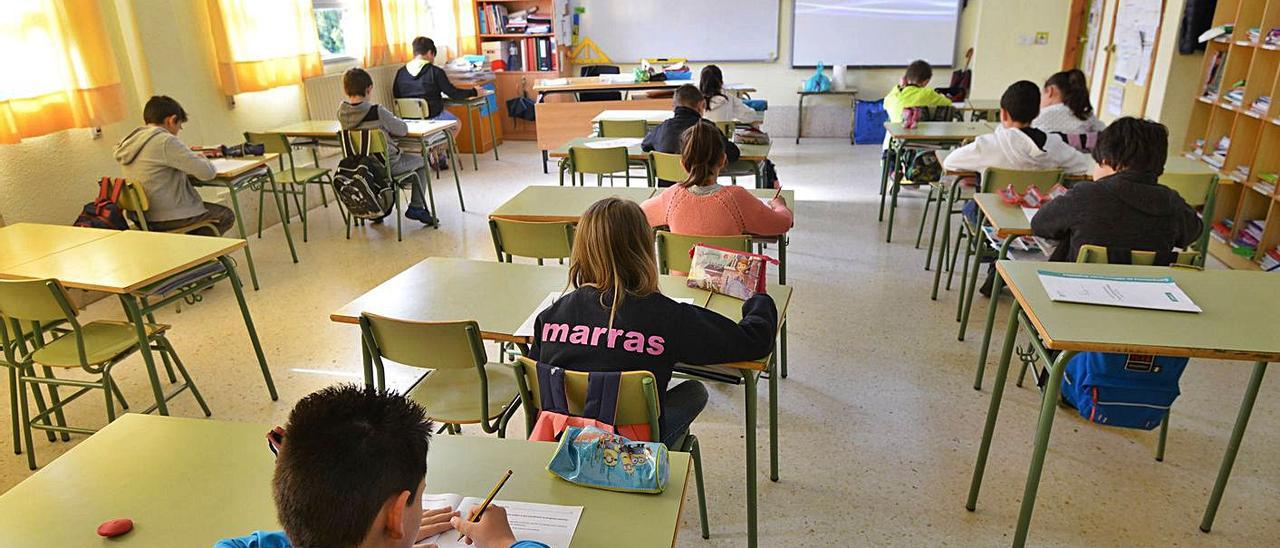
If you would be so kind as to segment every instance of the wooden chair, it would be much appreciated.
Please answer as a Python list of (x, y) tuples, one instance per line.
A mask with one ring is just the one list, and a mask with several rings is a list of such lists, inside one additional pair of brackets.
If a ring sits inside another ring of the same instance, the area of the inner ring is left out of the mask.
[(489, 223), (493, 240), (499, 261), (511, 263), (515, 256), (536, 259), (538, 264), (542, 266), (544, 259), (557, 259), (562, 262), (571, 256), (574, 234), (574, 225), (569, 222), (533, 222), (502, 219), (491, 219)]

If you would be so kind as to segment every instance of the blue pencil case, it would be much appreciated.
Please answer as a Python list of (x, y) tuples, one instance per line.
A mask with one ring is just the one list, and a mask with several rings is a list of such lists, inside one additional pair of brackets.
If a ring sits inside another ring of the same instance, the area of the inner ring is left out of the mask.
[(661, 443), (632, 441), (624, 437), (593, 427), (569, 427), (562, 436), (556, 452), (546, 468), (553, 475), (577, 485), (614, 491), (657, 494), (665, 490), (669, 474), (669, 456), (666, 446)]

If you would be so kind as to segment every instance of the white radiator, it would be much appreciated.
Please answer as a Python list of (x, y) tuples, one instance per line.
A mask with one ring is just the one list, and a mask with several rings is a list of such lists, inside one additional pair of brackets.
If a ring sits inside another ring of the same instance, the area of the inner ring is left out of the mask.
[[(342, 72), (306, 79), (303, 85), (310, 120), (329, 120), (334, 119), (339, 104), (347, 98), (342, 86)], [(392, 86), (396, 72), (402, 65), (397, 64), (374, 67), (367, 69), (374, 83), (372, 101), (394, 112), (394, 102), (392, 94)]]

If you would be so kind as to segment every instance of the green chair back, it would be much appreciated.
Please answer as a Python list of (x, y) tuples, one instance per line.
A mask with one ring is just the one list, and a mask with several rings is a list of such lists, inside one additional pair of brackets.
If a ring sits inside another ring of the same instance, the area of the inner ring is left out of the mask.
[(117, 204), (125, 211), (134, 213), (138, 219), (145, 221), (143, 213), (149, 209), (149, 201), (144, 187), (142, 183), (131, 180), (125, 180), (125, 187), (121, 193)]
[(425, 99), (417, 98), (400, 98), (395, 100), (394, 106), (397, 116), (403, 119), (427, 119), (429, 116), (429, 106)]
[(262, 144), (264, 148), (264, 152), (268, 154), (275, 153), (280, 155), (278, 160), (280, 165), (281, 171), (287, 169), (290, 174), (294, 173), (296, 168), (294, 160), (292, 147), (286, 135), (275, 133), (266, 133), (244, 132), (244, 138), (247, 143)]
[(660, 274), (667, 274), (672, 271), (689, 272), (691, 263), (690, 251), (696, 244), (704, 244), (731, 250), (747, 252), (751, 251), (750, 242), (750, 236), (744, 235), (720, 236), (699, 236), (678, 234), (660, 230), (656, 234), (658, 265)]
[[(659, 422), (660, 411), (655, 378), (652, 373), (645, 371), (628, 371), (621, 373), (615, 419), (615, 424), (649, 424), (653, 440), (660, 439)], [(541, 406), (536, 362), (521, 355), (513, 365), (521, 397), (527, 416), (536, 416)], [(570, 414), (582, 414), (585, 404), (589, 373), (565, 370), (565, 390)]]
[(1025, 192), (1030, 186), (1034, 185), (1046, 192), (1054, 185), (1062, 182), (1064, 178), (1064, 173), (1062, 169), (1052, 170), (1022, 170), (988, 167), (983, 172), (981, 179), (983, 192), (996, 192), (1010, 185), (1020, 193)]
[[(1076, 261), (1080, 263), (1105, 264), (1109, 263), (1107, 248), (1102, 246), (1087, 244), (1081, 246)], [(1150, 266), (1154, 264), (1157, 253), (1149, 251), (1133, 250), (1131, 254), (1131, 264), (1141, 266)], [(1194, 251), (1179, 251), (1174, 264), (1188, 266), (1195, 265), (1200, 254)]]
[(648, 131), (648, 125), (645, 120), (640, 119), (636, 120), (600, 120), (600, 136), (614, 138), (642, 138), (646, 136)]
[(71, 300), (63, 285), (57, 279), (40, 279), (36, 280), (0, 280), (0, 318), (4, 318), (12, 322), (29, 322), (44, 323), (67, 320), (73, 322), (79, 312), (70, 304)]
[(1216, 202), (1216, 191), (1219, 180), (1217, 174), (1194, 174), (1172, 173), (1166, 172), (1160, 176), (1159, 183), (1174, 190), (1192, 207), (1200, 210), (1206, 222), (1203, 223), (1202, 233), (1192, 248), (1200, 253), (1198, 264), (1202, 265), (1207, 249), (1212, 223), (1208, 220), (1213, 218)]
[(579, 173), (604, 174), (624, 173), (628, 171), (628, 153), (626, 147), (618, 147), (597, 149), (583, 146), (572, 146), (569, 150), (569, 157), (574, 172)]
[(428, 369), (464, 369), (483, 368), (487, 360), (478, 325), (474, 321), (424, 322), (396, 319), (369, 313), (363, 313), (360, 321), (367, 348), (376, 359), (384, 357), (401, 364)]
[(677, 154), (671, 154), (654, 151), (649, 153), (649, 161), (652, 172), (657, 179), (680, 182), (685, 180), (689, 175), (682, 164), (681, 155)]
[(565, 259), (571, 256), (574, 233), (573, 223), (567, 222), (532, 222), (501, 219), (490, 219), (490, 225), (492, 238), (500, 261), (511, 262), (513, 256), (538, 259), (540, 265), (544, 259)]

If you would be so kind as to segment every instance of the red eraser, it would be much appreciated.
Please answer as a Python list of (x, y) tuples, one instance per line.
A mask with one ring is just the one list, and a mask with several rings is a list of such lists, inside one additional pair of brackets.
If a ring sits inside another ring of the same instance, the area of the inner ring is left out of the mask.
[(125, 518), (119, 518), (106, 521), (101, 524), (97, 529), (97, 535), (109, 538), (121, 536), (132, 530), (133, 526), (132, 520)]

